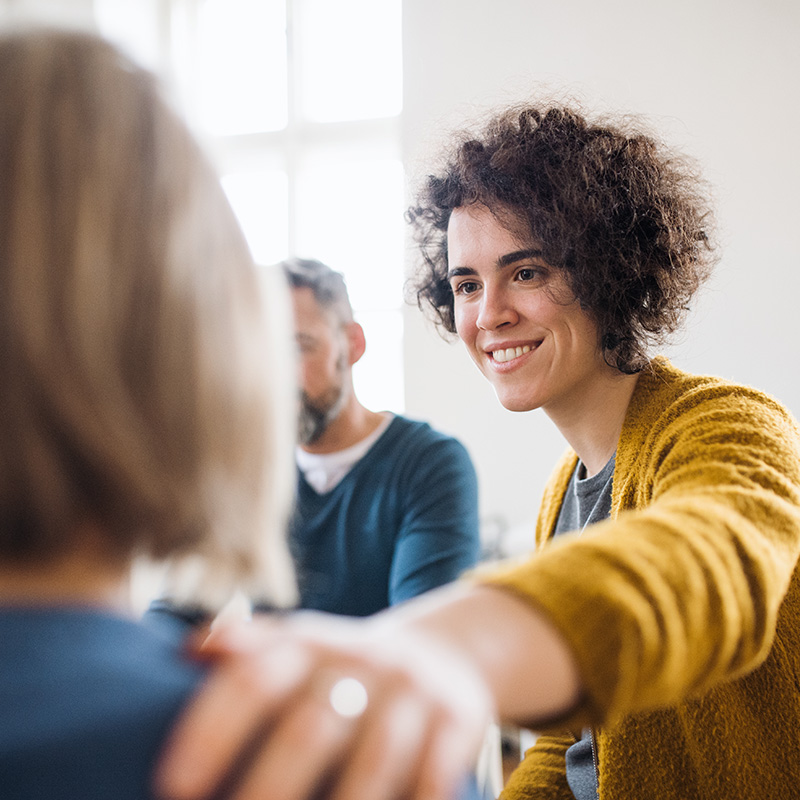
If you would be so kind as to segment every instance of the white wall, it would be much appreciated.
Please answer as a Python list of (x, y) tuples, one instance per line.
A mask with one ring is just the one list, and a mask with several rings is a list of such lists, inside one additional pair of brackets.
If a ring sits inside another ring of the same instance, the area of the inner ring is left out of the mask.
[[(443, 133), (490, 107), (531, 97), (537, 86), (566, 90), (596, 109), (643, 113), (677, 146), (699, 159), (716, 192), (723, 253), (716, 275), (698, 302), (683, 342), (669, 353), (677, 365), (750, 383), (777, 395), (800, 417), (800, 306), (800, 159), (797, 146), (800, 134), (800, 4), (793, 0), (672, 0), (668, 2), (570, 0), (405, 0), (405, 152), (411, 181), (420, 178)], [(517, 534), (530, 527), (547, 474), (564, 443), (541, 412), (515, 414), (503, 410), (458, 343), (446, 346), (413, 308), (407, 313), (407, 410), (459, 436), (470, 449), (479, 471), (483, 516), (502, 515)]]

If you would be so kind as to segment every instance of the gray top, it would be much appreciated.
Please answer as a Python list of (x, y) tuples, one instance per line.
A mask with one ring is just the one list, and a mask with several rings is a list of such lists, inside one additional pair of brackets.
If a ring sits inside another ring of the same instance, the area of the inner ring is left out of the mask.
[[(615, 464), (614, 455), (600, 472), (589, 478), (579, 477), (586, 474), (584, 464), (579, 460), (568, 486), (556, 524), (555, 535), (584, 530), (586, 526), (608, 519), (610, 515), (613, 476)], [(566, 751), (566, 773), (567, 781), (576, 800), (598, 800), (599, 795), (592, 732), (585, 728), (580, 739)]]

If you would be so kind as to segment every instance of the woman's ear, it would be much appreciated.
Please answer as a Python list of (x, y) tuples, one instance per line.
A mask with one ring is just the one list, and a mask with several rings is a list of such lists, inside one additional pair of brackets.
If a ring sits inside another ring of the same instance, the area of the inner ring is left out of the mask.
[(349, 364), (352, 366), (360, 360), (366, 349), (366, 342), (363, 328), (358, 322), (352, 321), (347, 324), (345, 328), (348, 344)]

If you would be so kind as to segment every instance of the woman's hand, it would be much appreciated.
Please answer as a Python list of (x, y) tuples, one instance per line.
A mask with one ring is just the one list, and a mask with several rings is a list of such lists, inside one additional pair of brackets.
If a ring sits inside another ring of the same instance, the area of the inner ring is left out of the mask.
[[(353, 620), (305, 612), (282, 618), (258, 617), (251, 622), (218, 627), (200, 648), (214, 665), (206, 682), (173, 731), (157, 775), (157, 791), (169, 800), (201, 800), (224, 788), (224, 796), (239, 800), (307, 800), (323, 791), (327, 800), (450, 800), (473, 765), (495, 709), (484, 679), (464, 654), (433, 636), (373, 620)], [(341, 706), (336, 695), (345, 694)]]

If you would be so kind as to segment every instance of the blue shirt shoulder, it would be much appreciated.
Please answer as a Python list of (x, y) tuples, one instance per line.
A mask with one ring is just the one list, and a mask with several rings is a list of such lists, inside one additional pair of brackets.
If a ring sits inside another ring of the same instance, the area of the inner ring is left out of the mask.
[(163, 740), (176, 716), (202, 678), (202, 669), (180, 655), (180, 642), (163, 631), (153, 631), (134, 621), (101, 611), (61, 608), (35, 609), (3, 609), (0, 614), (0, 745), (0, 793), (5, 800), (108, 800), (144, 800), (152, 797), (150, 779)]

